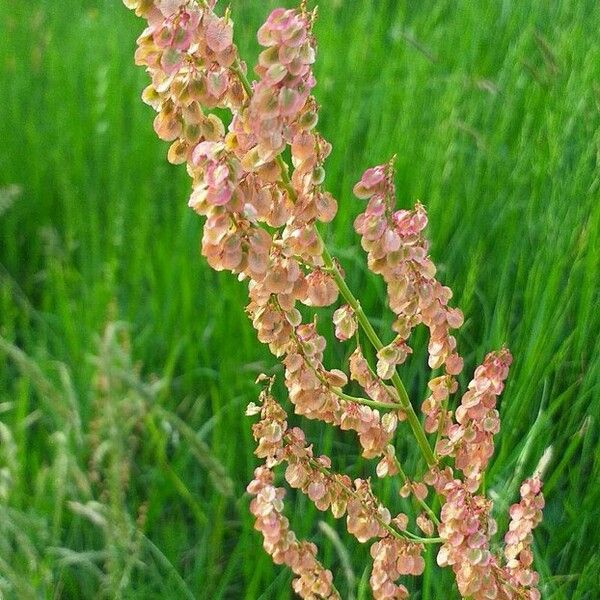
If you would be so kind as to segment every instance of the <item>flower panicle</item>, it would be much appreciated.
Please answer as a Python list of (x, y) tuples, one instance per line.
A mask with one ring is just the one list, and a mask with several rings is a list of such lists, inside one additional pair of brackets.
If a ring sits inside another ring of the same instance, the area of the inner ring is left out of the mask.
[[(407, 588), (394, 582), (402, 575), (420, 575), (424, 570), (423, 545), (401, 534), (407, 527), (408, 517), (401, 513), (392, 519), (390, 513), (374, 495), (369, 481), (358, 478), (352, 481), (349, 476), (331, 472), (331, 458), (324, 456), (315, 457), (311, 446), (307, 446), (304, 432), (296, 427), (282, 431), (287, 415), (271, 395), (263, 392), (261, 396), (261, 407), (250, 404), (248, 414), (261, 414), (261, 420), (253, 426), (253, 433), (258, 445), (256, 453), (261, 458), (277, 456), (276, 460), (270, 459), (270, 465), (286, 462), (285, 479), (291, 487), (301, 491), (322, 511), (330, 510), (335, 518), (346, 516), (347, 531), (363, 544), (375, 538), (370, 551), (374, 561), (371, 582), (374, 597), (378, 599), (393, 598), (408, 598)], [(265, 523), (254, 499), (250, 509), (257, 518), (256, 528), (264, 532)], [(255, 471), (255, 479), (247, 489), (254, 495), (258, 476), (265, 477), (266, 464)], [(272, 549), (275, 544), (266, 544), (267, 551), (279, 562)], [(282, 497), (282, 492), (269, 490), (270, 497)], [(268, 478), (273, 479), (270, 470)]]
[(504, 348), (499, 351), (489, 353), (479, 367), (475, 370), (475, 374), (462, 398), (455, 415), (456, 422), (447, 426), (436, 450), (441, 456), (453, 455), (456, 466), (476, 488), (494, 452), (493, 438), (500, 428), (499, 412), (496, 408), (496, 399), (502, 393), (512, 359), (510, 352)]
[(541, 598), (537, 585), (539, 577), (537, 573), (532, 569), (533, 557), (531, 546), (533, 540), (532, 531), (542, 521), (542, 511), (544, 507), (544, 498), (541, 491), (542, 483), (539, 476), (535, 475), (531, 479), (525, 480), (520, 487), (520, 501), (510, 507), (509, 512), (510, 520), (509, 529), (504, 538), (504, 555), (507, 562), (506, 567), (507, 578), (515, 588), (526, 587), (529, 600), (537, 600)]
[[(255, 71), (258, 79), (251, 83), (233, 39), (233, 23), (228, 9), (223, 17), (215, 13), (216, 0), (124, 0), (125, 5), (148, 22), (138, 39), (135, 60), (151, 77), (141, 99), (155, 110), (154, 128), (159, 138), (170, 143), (166, 158), (173, 164), (185, 164), (193, 185), (188, 205), (204, 218), (201, 251), (212, 269), (229, 271), (248, 284), (249, 301), (246, 310), (259, 339), (283, 362), (285, 387), (296, 414), (354, 432), (364, 458), (377, 458), (377, 477), (401, 476), (400, 497), (413, 499), (422, 509), (415, 522), (425, 539), (407, 531), (408, 516), (400, 512), (394, 519), (373, 493), (371, 481), (333, 472), (329, 457), (315, 456), (301, 429), (289, 426), (288, 415), (271, 393), (272, 381), (246, 413), (261, 415), (253, 428), (257, 457), (263, 461), (248, 488), (257, 529), (264, 535), (264, 547), (277, 564), (287, 564), (295, 574), (293, 589), (303, 598), (340, 598), (331, 573), (317, 560), (315, 544), (297, 539), (283, 513), (284, 489), (274, 486), (274, 469), (284, 462), (286, 483), (305, 494), (321, 510), (330, 510), (336, 518), (345, 517), (348, 532), (362, 543), (370, 543), (373, 565), (369, 581), (375, 599), (408, 597), (408, 589), (397, 580), (404, 575), (418, 575), (424, 570), (423, 551), (425, 543), (439, 543), (438, 564), (452, 568), (462, 597), (538, 600), (537, 575), (532, 569), (531, 532), (540, 521), (543, 502), (539, 477), (523, 482), (520, 501), (510, 508), (510, 521), (502, 556), (492, 552), (495, 529), (491, 501), (477, 491), (494, 449), (493, 439), (500, 426), (496, 400), (502, 391), (512, 358), (506, 348), (486, 355), (454, 412), (450, 408), (450, 396), (456, 392), (463, 363), (452, 331), (462, 327), (463, 313), (449, 305), (453, 292), (438, 281), (426, 237), (427, 213), (419, 202), (410, 210), (395, 208), (394, 161), (368, 169), (353, 190), (367, 205), (354, 224), (372, 272), (384, 278), (388, 303), (395, 316), (392, 342), (382, 343), (346, 283), (342, 267), (331, 257), (315, 225), (330, 222), (337, 212), (337, 202), (325, 188), (325, 162), (332, 148), (316, 129), (319, 107), (313, 95), (316, 44), (312, 29), (316, 13), (308, 11), (304, 1), (299, 9), (275, 9), (257, 33), (261, 51)], [(424, 423), (420, 424), (396, 369), (409, 358), (411, 332), (421, 323), (429, 330), (428, 365), (434, 372), (422, 408)], [(326, 339), (319, 331), (316, 317), (303, 319), (300, 305), (313, 309), (335, 305), (340, 293), (346, 302), (332, 313), (335, 338), (357, 343), (342, 370), (324, 366)], [(401, 421), (407, 421), (430, 468), (422, 478), (407, 478), (397, 457), (393, 438)], [(439, 518), (426, 503), (432, 489), (441, 501)], [(374, 349), (374, 367), (361, 344), (362, 331)], [(349, 378), (365, 397), (351, 396), (345, 391)], [(437, 434), (434, 453), (425, 434)], [(228, 125), (221, 117), (224, 110), (232, 115)], [(283, 160), (289, 150), (291, 166)]]
[(454, 572), (461, 597), (471, 597), (475, 600), (498, 597), (500, 588), (496, 574), (499, 568), (497, 560), (490, 549), (490, 540), (496, 531), (496, 524), (491, 515), (492, 503), (482, 496), (474, 494), (465, 483), (452, 477), (452, 470), (448, 469), (437, 474), (435, 484), (436, 490), (444, 500), (440, 515), (440, 524), (438, 530), (443, 542), (437, 556), (437, 564), (442, 567), (451, 567)]
[(388, 372), (404, 362), (410, 352), (407, 342), (414, 328), (422, 323), (429, 329), (429, 365), (432, 370), (443, 366), (448, 375), (455, 376), (462, 371), (463, 361), (456, 351), (456, 339), (449, 333), (463, 324), (463, 316), (459, 309), (449, 307), (448, 303), (452, 296), (451, 290), (436, 279), (436, 268), (428, 254), (429, 244), (422, 232), (427, 224), (427, 215), (424, 207), (418, 202), (412, 210), (395, 209), (395, 188), (393, 180), (393, 162), (368, 169), (354, 188), (355, 196), (368, 201), (365, 211), (359, 214), (354, 223), (355, 230), (361, 237), (361, 243), (368, 255), (368, 266), (371, 271), (382, 276), (387, 286), (388, 304), (396, 316), (393, 328), (397, 335), (393, 343), (378, 354), (381, 371)]
[(249, 508), (255, 519), (255, 527), (263, 536), (263, 546), (276, 564), (284, 564), (292, 570), (296, 577), (292, 583), (293, 590), (302, 598), (313, 599), (340, 600), (341, 597), (333, 584), (333, 576), (330, 570), (325, 569), (316, 557), (317, 549), (316, 544), (306, 541), (300, 541), (289, 527), (289, 521), (283, 514), (285, 489), (273, 486), (273, 472), (266, 466), (261, 466), (255, 470), (253, 479), (246, 489), (253, 497)]

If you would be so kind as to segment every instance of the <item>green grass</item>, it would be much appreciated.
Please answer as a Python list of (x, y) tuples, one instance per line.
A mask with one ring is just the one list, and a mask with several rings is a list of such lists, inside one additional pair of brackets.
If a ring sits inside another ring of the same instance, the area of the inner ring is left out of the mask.
[[(138, 99), (147, 79), (133, 64), (134, 42), (143, 25), (118, 2), (81, 0), (0, 2), (0, 598), (194, 598), (259, 600), (290, 598), (288, 572), (270, 564), (248, 515), (245, 486), (256, 463), (245, 406), (257, 394), (253, 381), (260, 371), (280, 373), (275, 361), (257, 341), (243, 311), (246, 292), (230, 275), (211, 272), (197, 251), (201, 222), (186, 206), (189, 184), (185, 171), (165, 163), (166, 146), (153, 135), (151, 110)], [(364, 169), (397, 153), (399, 199), (404, 207), (419, 198), (429, 209), (432, 254), (467, 319), (458, 339), (470, 372), (486, 351), (507, 343), (516, 358), (501, 404), (503, 424), (487, 486), (500, 510), (513, 501), (519, 480), (532, 472), (545, 450), (552, 449), (546, 475), (547, 510), (534, 541), (544, 600), (600, 598), (600, 455), (599, 444), (600, 384), (600, 45), (600, 8), (595, 0), (464, 1), (322, 0), (316, 31), (320, 46), (317, 96), (322, 105), (320, 129), (334, 145), (326, 183), (340, 200), (340, 215), (325, 234), (381, 333), (388, 337), (391, 318), (384, 306), (382, 283), (368, 276), (351, 224), (360, 207), (350, 190)], [(288, 508), (295, 530), (317, 542), (346, 599), (351, 597), (336, 546), (317, 524), (322, 519), (341, 533), (357, 581), (364, 580), (367, 551), (343, 535), (343, 525), (311, 509), (305, 499), (291, 495)], [(353, 436), (308, 425), (316, 449), (333, 454), (335, 467), (352, 475), (372, 473), (372, 466), (358, 459)], [(257, 54), (254, 33), (274, 2), (231, 1), (241, 50), (251, 63)], [(417, 599), (457, 598), (447, 574), (434, 573), (409, 584)], [(426, 380), (422, 334), (416, 340), (415, 357), (400, 371), (413, 399), (421, 400)], [(398, 437), (398, 450), (411, 473), (418, 467), (409, 434)], [(400, 510), (396, 483), (384, 482), (379, 492)], [(343, 349), (334, 348), (328, 359), (343, 358)]]

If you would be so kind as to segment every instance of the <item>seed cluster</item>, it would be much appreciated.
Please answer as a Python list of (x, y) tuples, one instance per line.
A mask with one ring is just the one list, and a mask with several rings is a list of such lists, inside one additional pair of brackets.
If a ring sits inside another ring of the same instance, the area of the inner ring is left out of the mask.
[[(233, 40), (233, 23), (228, 11), (221, 17), (213, 11), (217, 0), (123, 0), (127, 6), (148, 21), (135, 54), (136, 63), (145, 67), (152, 81), (141, 96), (157, 113), (153, 124), (158, 137), (171, 143), (167, 156), (172, 164), (185, 164), (193, 186), (188, 205), (204, 219), (201, 250), (212, 269), (229, 271), (247, 284), (249, 299), (246, 311), (258, 337), (283, 364), (286, 392), (296, 414), (354, 432), (363, 458), (377, 460), (377, 477), (401, 477), (400, 496), (422, 507), (411, 532), (406, 513), (393, 514), (376, 498), (370, 480), (333, 472), (330, 457), (314, 455), (302, 429), (289, 426), (287, 412), (271, 393), (272, 382), (247, 412), (261, 417), (252, 429), (261, 461), (247, 490), (253, 497), (250, 508), (269, 554), (277, 564), (287, 564), (295, 574), (293, 589), (302, 598), (340, 598), (331, 573), (318, 562), (316, 545), (297, 539), (283, 513), (284, 488), (274, 486), (275, 468), (284, 463), (287, 484), (309, 498), (317, 507), (345, 520), (347, 531), (362, 543), (369, 543), (373, 561), (370, 583), (374, 599), (408, 598), (408, 588), (397, 581), (401, 576), (422, 574), (424, 544), (440, 544), (437, 563), (453, 570), (461, 596), (474, 599), (539, 599), (536, 574), (532, 569), (531, 532), (541, 519), (543, 504), (540, 478), (528, 479), (521, 488), (521, 501), (510, 508), (510, 524), (502, 553), (494, 553), (492, 502), (479, 492), (482, 476), (491, 458), (500, 424), (496, 403), (503, 389), (512, 357), (506, 348), (485, 356), (454, 414), (449, 405), (463, 367), (453, 332), (464, 323), (461, 311), (449, 305), (453, 292), (438, 281), (424, 230), (428, 222), (424, 206), (418, 203), (410, 210), (396, 210), (393, 162), (368, 169), (354, 188), (355, 195), (368, 203), (353, 225), (367, 254), (369, 271), (384, 277), (388, 303), (395, 316), (392, 342), (381, 342), (345, 281), (343, 270), (325, 246), (315, 224), (331, 222), (337, 211), (337, 201), (324, 188), (324, 165), (332, 146), (317, 132), (318, 106), (311, 92), (317, 83), (311, 69), (317, 53), (312, 28), (316, 13), (305, 9), (274, 9), (257, 35), (262, 49), (255, 71), (258, 79), (251, 83)], [(428, 364), (432, 370), (443, 369), (429, 380), (420, 424), (396, 370), (411, 354), (411, 332), (422, 323), (428, 332)], [(339, 341), (353, 344), (341, 369), (325, 367), (326, 340), (312, 309), (334, 305), (340, 294), (345, 298), (328, 324)], [(409, 425), (428, 465), (427, 473), (409, 478), (404, 474), (393, 440), (402, 421)], [(439, 518), (426, 502), (435, 493), (442, 504)], [(347, 394), (349, 378), (362, 396)], [(223, 110), (232, 114), (228, 125), (222, 120)], [(366, 338), (375, 351), (364, 348)], [(291, 167), (283, 160), (289, 151)]]

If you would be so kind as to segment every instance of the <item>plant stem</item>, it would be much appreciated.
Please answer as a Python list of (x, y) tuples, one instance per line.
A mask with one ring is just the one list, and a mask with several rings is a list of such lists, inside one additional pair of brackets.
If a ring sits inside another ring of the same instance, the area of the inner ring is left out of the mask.
[(230, 67), (232, 72), (236, 75), (248, 97), (252, 97), (252, 89), (249, 81), (245, 73), (243, 71), (239, 59)]

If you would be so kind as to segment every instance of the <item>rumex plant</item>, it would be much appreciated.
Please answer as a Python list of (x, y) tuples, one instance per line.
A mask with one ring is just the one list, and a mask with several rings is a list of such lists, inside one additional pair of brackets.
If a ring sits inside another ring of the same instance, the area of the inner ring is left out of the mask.
[[(325, 161), (332, 147), (317, 131), (318, 105), (311, 93), (316, 83), (312, 70), (317, 47), (311, 30), (317, 14), (303, 3), (296, 9), (275, 9), (257, 33), (262, 48), (252, 83), (233, 41), (233, 23), (228, 10), (220, 17), (214, 11), (216, 0), (123, 0), (149, 23), (139, 39), (135, 59), (152, 78), (142, 98), (158, 112), (153, 125), (160, 139), (170, 142), (168, 161), (186, 165), (194, 187), (188, 205), (205, 218), (201, 252), (214, 270), (229, 270), (248, 285), (249, 299), (246, 311), (260, 339), (283, 364), (287, 393), (295, 414), (355, 432), (364, 459), (377, 459), (376, 477), (400, 477), (402, 498), (411, 497), (421, 509), (412, 526), (406, 513), (393, 514), (375, 495), (370, 479), (354, 479), (334, 471), (330, 457), (316, 454), (301, 428), (288, 426), (288, 414), (273, 392), (272, 380), (263, 375), (264, 390), (246, 412), (260, 417), (252, 429), (261, 461), (247, 489), (253, 498), (249, 506), (268, 552), (276, 562), (294, 570), (293, 590), (303, 598), (340, 598), (331, 573), (319, 562), (315, 544), (297, 538), (283, 512), (286, 489), (276, 486), (274, 468), (284, 464), (287, 484), (307, 495), (319, 510), (330, 510), (335, 518), (345, 517), (348, 532), (362, 543), (369, 543), (372, 562), (370, 585), (374, 599), (409, 597), (400, 576), (420, 575), (425, 567), (424, 546), (437, 545), (437, 564), (452, 568), (461, 597), (475, 599), (540, 598), (537, 575), (532, 569), (532, 529), (540, 522), (543, 503), (539, 474), (522, 483), (519, 502), (511, 506), (509, 526), (502, 549), (492, 542), (496, 531), (491, 502), (482, 492), (482, 483), (500, 425), (496, 400), (502, 392), (512, 358), (507, 348), (487, 354), (453, 411), (449, 398), (456, 393), (463, 364), (452, 332), (463, 324), (463, 313), (449, 305), (453, 292), (438, 281), (424, 233), (427, 223), (426, 209), (418, 202), (412, 210), (396, 210), (393, 161), (368, 169), (354, 188), (354, 195), (367, 204), (354, 223), (371, 270), (385, 280), (389, 308), (394, 312), (394, 341), (384, 345), (347, 284), (342, 267), (326, 247), (315, 224), (333, 221), (338, 202), (323, 188)], [(433, 374), (418, 418), (397, 369), (411, 353), (410, 338), (416, 326), (424, 325), (428, 333), (428, 362)], [(316, 314), (304, 320), (299, 308), (333, 306), (341, 295), (342, 303), (333, 314), (335, 337), (353, 347), (345, 370), (324, 366), (325, 338), (319, 331)], [(395, 453), (396, 430), (411, 432), (426, 467), (409, 479)], [(362, 392), (361, 397), (346, 393), (349, 377)], [(228, 110), (232, 120), (225, 124), (214, 109)], [(438, 514), (431, 508), (436, 497), (442, 507)], [(283, 160), (289, 151), (291, 166)]]

